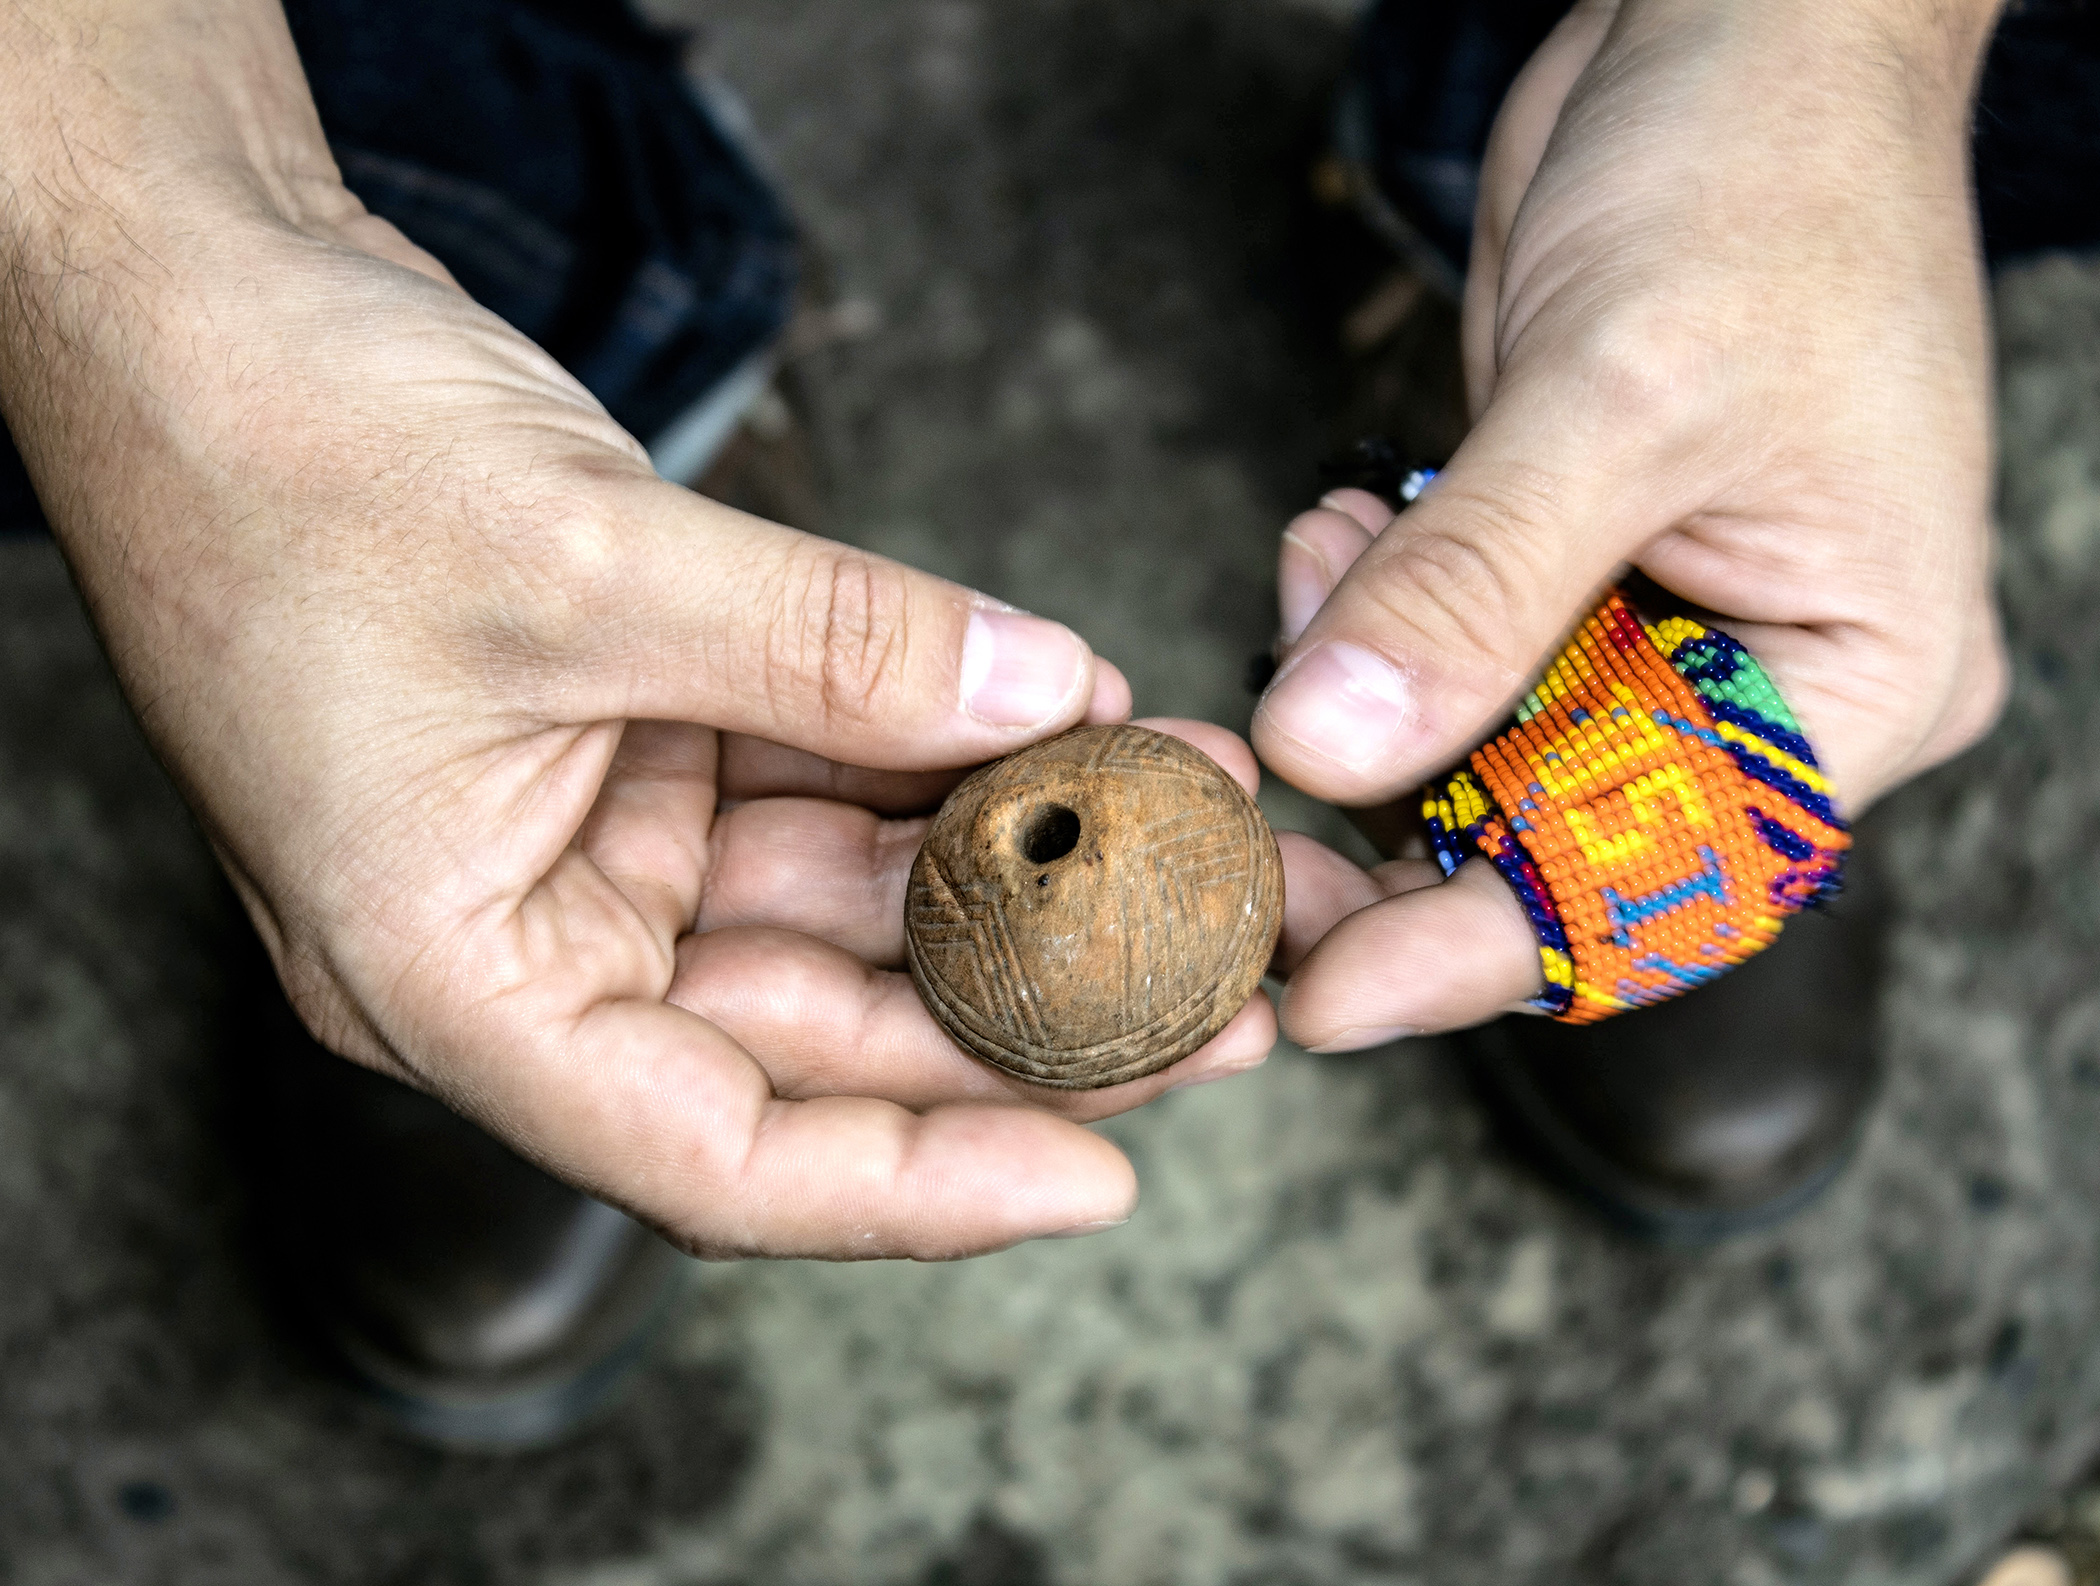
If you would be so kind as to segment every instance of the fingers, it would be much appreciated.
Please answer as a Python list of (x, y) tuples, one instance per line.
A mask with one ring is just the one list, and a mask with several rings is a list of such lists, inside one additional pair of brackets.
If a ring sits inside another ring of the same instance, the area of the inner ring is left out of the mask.
[(1251, 737), (1263, 760), (1293, 784), (1319, 797), (1351, 805), (1384, 802), (1473, 747), (1526, 686), (1652, 521), (1657, 506), (1613, 479), (1610, 452), (1590, 450), (1596, 438), (1579, 431), (1568, 437), (1566, 413), (1541, 413), (1536, 393), (1506, 393), (1441, 475), (1354, 561), (1286, 657), (1256, 712)]
[(770, 925), (816, 937), (875, 965), (902, 965), (904, 901), (910, 868), (928, 824), (927, 820), (888, 821), (855, 806), (815, 799), (771, 798), (739, 806), (717, 818), (714, 836), (715, 856), (692, 928), (703, 933), (744, 925)]
[(1127, 719), (1133, 704), (1132, 691), (1125, 675), (1111, 663), (1096, 657), (1094, 689), (1084, 720), (1089, 725), (1113, 724)]
[(1278, 562), (1278, 596), (1281, 638), (1287, 645), (1299, 637), (1336, 585), (1394, 516), (1378, 499), (1361, 490), (1336, 491), (1324, 498), (1320, 507), (1300, 515), (1284, 531)]
[(1275, 1012), (1265, 996), (1257, 995), (1211, 1042), (1168, 1070), (1126, 1084), (1095, 1091), (1052, 1091), (1007, 1074), (957, 1047), (928, 1014), (907, 976), (876, 971), (836, 947), (782, 931), (742, 928), (689, 937), (682, 943), (669, 999), (728, 1033), (761, 1061), (777, 1095), (799, 1099), (831, 1095), (877, 1096), (915, 1110), (961, 1101), (1024, 1102), (1082, 1122), (1108, 1117), (1146, 1103), (1168, 1090), (1244, 1071), (1264, 1061), (1276, 1037)]
[[(908, 1016), (909, 982), (872, 971), (838, 949), (776, 931), (721, 932), (752, 947), (713, 983), (732, 1016), (753, 1002), (804, 1036), (811, 1066), (862, 1052), (848, 1095), (785, 1100), (780, 1089), (821, 1091), (783, 1059), (783, 1085), (730, 1032), (669, 999), (694, 993), (693, 957), (711, 938), (690, 938), (661, 959), (604, 877), (581, 855), (571, 855), (517, 911), (427, 956), (400, 985), (394, 1049), (412, 1053), (419, 1081), (561, 1177), (660, 1226), (687, 1249), (709, 1254), (954, 1257), (1053, 1232), (1100, 1226), (1126, 1217), (1135, 1195), (1129, 1164), (1106, 1142), (1041, 1110), (1011, 1105), (939, 1105), (971, 1087), (916, 1079), (912, 1067), (943, 1063), (959, 1082), (966, 1060), (937, 1052), (930, 1019)], [(891, 1080), (906, 1097), (934, 1104), (923, 1118), (881, 1092)]]
[[(1181, 1089), (1229, 1078), (1259, 1066), (1266, 1061), (1278, 1039), (1278, 1022), (1274, 1006), (1265, 992), (1258, 990), (1246, 1005), (1202, 1048), (1158, 1076), (1134, 1084), (1149, 1084), (1165, 1077), (1168, 1089)], [(1115, 1097), (1132, 1086), (1125, 1086), (1091, 1094), (1096, 1098)]]
[[(733, 803), (773, 797), (827, 798), (896, 816), (932, 813), (970, 768), (934, 771), (884, 771), (842, 763), (810, 752), (742, 734), (724, 734), (719, 781), (721, 799)], [(1117, 667), (1096, 659), (1094, 694), (1084, 720), (1089, 724), (1107, 724), (1127, 719), (1131, 701), (1129, 684)]]
[(1276, 951), (1275, 968), (1280, 973), (1291, 976), (1320, 940), (1342, 920), (1389, 897), (1439, 883), (1442, 874), (1434, 862), (1402, 861), (1382, 865), (1369, 872), (1312, 838), (1296, 832), (1278, 832), (1277, 839), (1286, 875), (1284, 922)]
[(1093, 1231), (1126, 1220), (1136, 1200), (1135, 1174), (1108, 1141), (1040, 1110), (1009, 1105), (951, 1105), (919, 1114), (886, 1100), (832, 1095), (799, 1102), (777, 1097), (763, 1069), (726, 1032), (675, 1006), (626, 1001), (599, 1005), (579, 1021), (549, 1028), (486, 1076), (481, 1114), (550, 1170), (660, 1228), (687, 1251), (708, 1256), (953, 1259), (1052, 1234)]
[(783, 930), (732, 927), (684, 937), (662, 970), (632, 911), (585, 854), (572, 855), (494, 938), (453, 947), (495, 991), (462, 1007), (451, 973), (420, 973), (422, 1017), (394, 1035), (396, 1049), (416, 1051), (418, 1079), (552, 1171), (663, 1229), (688, 1250), (711, 1255), (956, 1258), (1050, 1233), (1089, 1231), (1127, 1218), (1136, 1190), (1128, 1164), (1114, 1147), (1065, 1120), (1108, 1117), (1176, 1087), (1239, 1072), (1264, 1060), (1275, 1039), (1275, 1012), (1259, 995), (1203, 1049), (1169, 1070), (1122, 1087), (1087, 1093), (1044, 1092), (957, 1049), (922, 1008), (907, 977), (875, 970), (843, 948)]
[(1139, 719), (1132, 724), (1181, 739), (1203, 753), (1236, 780), (1252, 796), (1259, 791), (1259, 766), (1251, 750), (1239, 736), (1227, 729), (1208, 722), (1180, 718), (1156, 717)]
[(652, 478), (601, 464), (584, 499), (541, 508), (504, 548), (514, 577), (485, 613), (488, 643), (517, 662), (516, 681), (554, 719), (642, 718), (702, 722), (851, 764), (889, 770), (923, 770), (979, 763), (1088, 717), (1127, 708), (1127, 684), (1100, 670), (1086, 644), (1070, 630), (878, 556), (752, 518)]
[(936, 771), (882, 771), (841, 763), (810, 752), (739, 734), (726, 734), (721, 737), (719, 791), (722, 801), (733, 804), (768, 798), (806, 798), (834, 800), (895, 817), (931, 813), (967, 772), (967, 768)]
[(1540, 991), (1543, 983), (1537, 942), (1512, 892), (1487, 863), (1468, 863), (1448, 881), (1426, 885), (1418, 863), (1381, 866), (1372, 876), (1398, 894), (1355, 911), (1328, 930), (1292, 974), (1279, 1009), (1283, 1033), (1311, 1051), (1354, 1051), (1415, 1034), (1479, 1024)]
[[(873, 964), (893, 966), (903, 963), (903, 901), (911, 865), (929, 822), (925, 819), (890, 820), (839, 798), (767, 796), (734, 806), (713, 819), (711, 864), (695, 911), (690, 908), (676, 928), (710, 932), (743, 925), (777, 926), (829, 942)], [(744, 738), (723, 751), (740, 762), (735, 777), (745, 787), (803, 784), (856, 792), (913, 796), (953, 783), (956, 774), (874, 773)], [(1141, 724), (1182, 738), (1204, 752), (1253, 794), (1260, 775), (1251, 751), (1234, 733), (1208, 723), (1157, 717)], [(637, 723), (629, 737), (638, 746), (668, 734), (697, 730)], [(690, 831), (706, 830), (705, 810), (688, 813)], [(641, 795), (622, 794), (623, 809)], [(615, 878), (625, 886), (631, 865)]]
[[(1136, 1185), (1122, 1154), (1072, 1121), (1107, 1117), (1178, 1087), (1238, 1073), (1264, 1060), (1277, 1035), (1273, 1006), (1258, 994), (1207, 1046), (1171, 1069), (1125, 1086), (1085, 1093), (1049, 1092), (995, 1070), (955, 1046), (926, 1013), (907, 977), (874, 969), (860, 956), (898, 957), (903, 879), (924, 821), (893, 822), (837, 801), (767, 797), (716, 817), (713, 866), (698, 922), (662, 969), (632, 910), (635, 874), (646, 875), (654, 846), (705, 828), (713, 735), (673, 723), (630, 724), (584, 847), (555, 871), (514, 919), (510, 946), (468, 954), (510, 966), (485, 977), (504, 989), (462, 1014), (450, 997), (431, 998), (429, 1026), (408, 1036), (422, 1080), (553, 1171), (662, 1228), (687, 1249), (710, 1255), (957, 1258), (1052, 1233), (1092, 1231), (1128, 1217)], [(1200, 723), (1160, 721), (1220, 761), (1247, 786), (1258, 776), (1250, 751), (1228, 732)], [(774, 917), (832, 937), (724, 923), (747, 915)], [(817, 776), (809, 761), (772, 761), (775, 774)], [(563, 1006), (578, 995), (598, 997), (578, 1013)]]
[(617, 746), (577, 840), (584, 854), (636, 909), (665, 953), (691, 920), (708, 866), (708, 844), (715, 803), (716, 736), (704, 729), (666, 722), (630, 722), (589, 728), (591, 734), (617, 738)]
[(1958, 679), (1946, 709), (1906, 771), (1912, 774), (1942, 762), (1976, 744), (1989, 732), (2004, 710), (2011, 693), (2011, 667), (2002, 624), (1995, 602), (1987, 594), (1971, 609), (1959, 648)]
[(1341, 920), (1386, 896), (1369, 874), (1343, 856), (1299, 832), (1277, 832), (1276, 837), (1285, 870), (1284, 919), (1271, 968), (1288, 977), (1326, 933)]

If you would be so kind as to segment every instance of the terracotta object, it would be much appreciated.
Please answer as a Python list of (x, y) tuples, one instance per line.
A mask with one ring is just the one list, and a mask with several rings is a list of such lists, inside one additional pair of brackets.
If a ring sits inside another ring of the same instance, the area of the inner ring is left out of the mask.
[(1215, 763), (1182, 741), (1143, 728), (1121, 725), (1077, 728), (979, 770), (957, 787), (935, 819), (913, 866), (906, 903), (908, 957), (913, 979), (929, 1009), (957, 1042), (1001, 1068), (1045, 1086), (1080, 1090), (1122, 1083), (1166, 1068), (1210, 1040), (1252, 996), (1270, 959), (1282, 920), (1283, 872), (1273, 836), (1251, 797)]

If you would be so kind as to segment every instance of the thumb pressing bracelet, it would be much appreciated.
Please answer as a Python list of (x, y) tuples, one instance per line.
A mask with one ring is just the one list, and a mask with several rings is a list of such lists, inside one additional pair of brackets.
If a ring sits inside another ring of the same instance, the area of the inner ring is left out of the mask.
[(1447, 876), (1476, 853), (1484, 855), (1515, 890), (1538, 937), (1546, 990), (1531, 1001), (1564, 1022), (1582, 1024), (1683, 994), (1770, 945), (1788, 916), (1835, 894), (1851, 838), (1800, 728), (1759, 663), (1733, 638), (1681, 616), (1645, 625), (1614, 588), (1518, 708), (1514, 724), (1471, 756), (1467, 767), (1424, 793), (1431, 846)]

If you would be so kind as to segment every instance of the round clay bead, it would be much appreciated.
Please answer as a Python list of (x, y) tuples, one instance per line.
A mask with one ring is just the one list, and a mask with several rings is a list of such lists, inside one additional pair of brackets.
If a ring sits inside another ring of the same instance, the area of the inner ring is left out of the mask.
[(1183, 741), (1133, 725), (1079, 727), (980, 769), (956, 788), (930, 827), (911, 873), (906, 906), (908, 960), (914, 981), (928, 1008), (957, 1042), (1008, 1072), (1057, 1089), (1097, 1088), (1140, 1078), (1182, 1059), (1213, 1037), (1252, 996), (1269, 962), (1282, 920), (1283, 880), (1277, 843), (1251, 797), (1215, 763)]

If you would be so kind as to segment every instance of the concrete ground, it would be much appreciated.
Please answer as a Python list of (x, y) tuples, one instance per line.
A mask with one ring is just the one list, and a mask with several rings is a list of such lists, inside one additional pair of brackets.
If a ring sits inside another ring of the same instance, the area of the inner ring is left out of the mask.
[[(2065, 1486), (2100, 1434), (2100, 624), (2100, 264), (2055, 259), (2000, 282), (2006, 603), (2018, 680), (2006, 722), (1986, 746), (1894, 799), (1879, 821), (1901, 911), (1884, 1001), (1891, 1083), (1852, 1170), (1797, 1222), (1702, 1254), (1667, 1253), (1613, 1236), (1501, 1151), (1442, 1043), (1329, 1059), (1284, 1049), (1249, 1078), (1173, 1096), (1110, 1129), (1140, 1165), (1145, 1204), (1125, 1229), (949, 1267), (761, 1265), (696, 1269), (690, 1304), (640, 1395), (569, 1447), (518, 1459), (447, 1456), (395, 1440), (279, 1328), (247, 1250), (257, 1197), (238, 1169), (246, 1118), (221, 1060), (233, 911), (203, 846), (139, 743), (47, 545), (0, 544), (0, 1578), (26, 1586), (119, 1582), (715, 1586), (730, 1582), (1025, 1586), (1363, 1582), (1951, 1586)], [(1343, 375), (1318, 291), (1325, 240), (1298, 195), (1345, 39), (1335, 8), (1273, 0), (691, 1), (712, 24), (705, 62), (744, 91), (808, 225), (883, 328), (812, 369), (840, 533), (1073, 622), (1130, 671), (1141, 707), (1244, 724), (1243, 661), (1267, 639), (1274, 535), (1310, 493)], [(1305, 801), (1271, 797), (1280, 822), (1329, 824)]]

